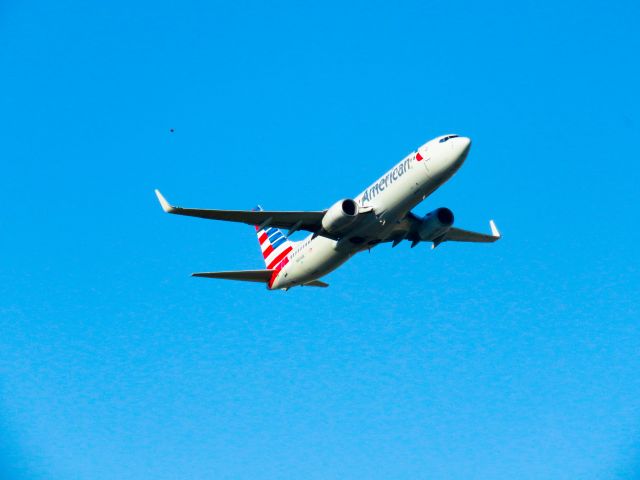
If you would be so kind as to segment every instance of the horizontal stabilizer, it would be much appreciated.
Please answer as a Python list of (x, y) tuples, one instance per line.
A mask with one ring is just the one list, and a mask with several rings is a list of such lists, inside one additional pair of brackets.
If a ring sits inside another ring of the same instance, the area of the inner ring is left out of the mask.
[(326, 283), (318, 280), (315, 280), (308, 283), (304, 284), (304, 286), (311, 286), (324, 288), (329, 287), (329, 284)]
[(243, 281), (265, 283), (269, 282), (274, 270), (245, 270), (241, 271), (232, 271), (210, 272), (203, 272), (193, 273), (192, 276), (197, 277), (213, 278)]

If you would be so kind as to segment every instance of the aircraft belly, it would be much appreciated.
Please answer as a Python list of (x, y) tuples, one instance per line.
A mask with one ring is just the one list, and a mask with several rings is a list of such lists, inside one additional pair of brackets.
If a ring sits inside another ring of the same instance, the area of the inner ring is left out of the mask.
[(332, 271), (349, 258), (350, 252), (335, 250), (336, 242), (324, 237), (318, 237), (310, 246), (310, 251), (308, 252), (304, 267), (305, 274), (311, 278), (317, 278)]
[(336, 241), (323, 237), (317, 237), (307, 248), (303, 255), (296, 259), (283, 270), (280, 275), (283, 286), (290, 286), (303, 284), (321, 277), (331, 272), (340, 266), (350, 258), (354, 252), (353, 250), (346, 252), (335, 249)]

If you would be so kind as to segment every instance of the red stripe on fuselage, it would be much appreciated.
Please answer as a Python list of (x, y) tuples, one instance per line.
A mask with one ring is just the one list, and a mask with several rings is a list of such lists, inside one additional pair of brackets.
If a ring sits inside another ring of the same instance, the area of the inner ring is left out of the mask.
[(275, 266), (278, 265), (287, 254), (292, 251), (292, 247), (290, 246), (289, 246), (278, 255), (267, 267), (267, 269), (271, 269)]
[[(271, 289), (276, 279), (284, 267), (288, 262), (288, 257), (285, 257), (282, 261), (278, 266), (278, 267), (273, 273), (268, 283), (269, 290), (270, 289)], [(288, 248), (291, 249), (291, 247)]]
[(422, 155), (418, 152), (416, 155), (416, 159), (417, 161), (421, 161), (423, 159)]

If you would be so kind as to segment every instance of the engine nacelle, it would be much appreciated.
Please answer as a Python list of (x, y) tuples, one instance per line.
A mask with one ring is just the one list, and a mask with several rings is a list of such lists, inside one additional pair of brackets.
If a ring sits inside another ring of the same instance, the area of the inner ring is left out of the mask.
[(418, 229), (418, 235), (422, 241), (432, 241), (444, 235), (451, 227), (454, 221), (454, 216), (452, 211), (447, 208), (438, 208), (424, 216)]
[(344, 199), (337, 202), (331, 207), (328, 210), (322, 219), (322, 228), (327, 232), (333, 234), (338, 234), (344, 231), (348, 227), (355, 222), (358, 215), (359, 208), (356, 202), (351, 199)]

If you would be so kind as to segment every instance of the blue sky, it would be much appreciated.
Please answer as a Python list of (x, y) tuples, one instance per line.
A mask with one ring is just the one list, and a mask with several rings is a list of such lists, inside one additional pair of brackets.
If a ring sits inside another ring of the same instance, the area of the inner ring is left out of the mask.
[[(0, 178), (0, 474), (17, 479), (331, 478), (458, 479), (637, 479), (640, 466), (640, 375), (638, 182), (640, 6), (637, 2), (231, 2), (22, 2), (7, 0), (0, 7), (0, 129), (2, 174)], [(495, 245), (446, 244), (437, 249), (382, 246), (358, 256), (327, 278), (331, 288), (269, 292), (257, 285), (189, 278), (191, 271), (262, 268), (254, 232), (249, 227), (163, 215), (152, 192), (155, 187), (179, 205), (215, 208), (321, 209), (357, 193), (421, 143), (449, 131), (470, 136), (474, 142), (468, 161), (454, 178), (415, 210), (419, 215), (442, 205), (454, 210), (459, 227), (486, 230), (494, 217), (505, 238)]]

